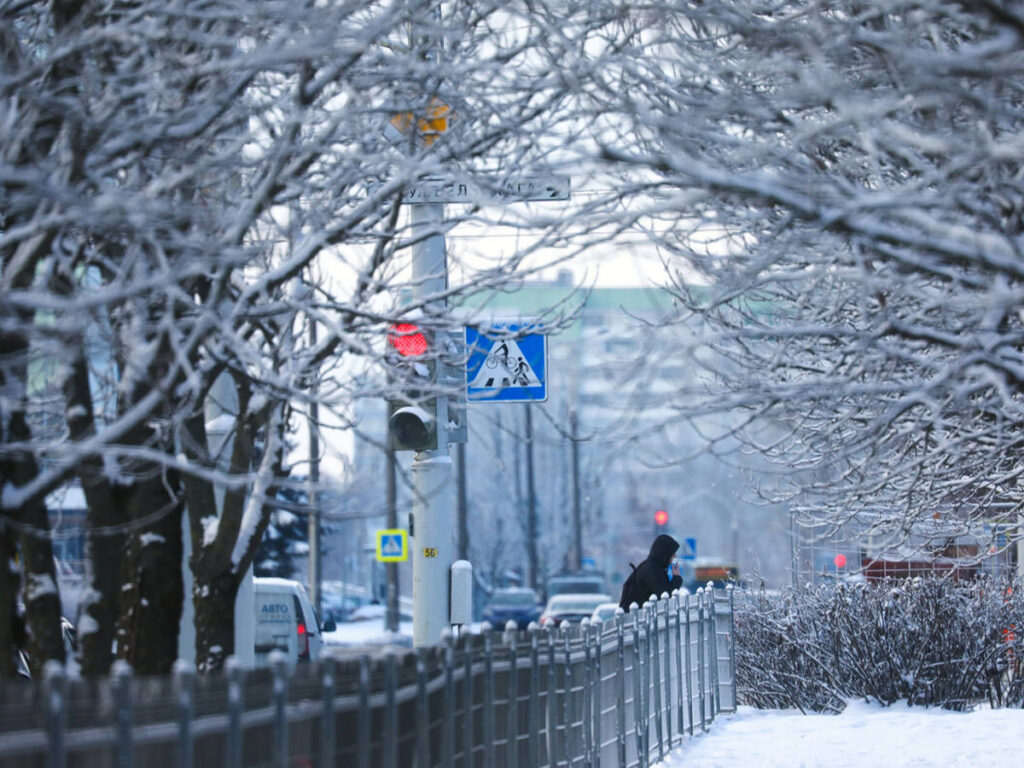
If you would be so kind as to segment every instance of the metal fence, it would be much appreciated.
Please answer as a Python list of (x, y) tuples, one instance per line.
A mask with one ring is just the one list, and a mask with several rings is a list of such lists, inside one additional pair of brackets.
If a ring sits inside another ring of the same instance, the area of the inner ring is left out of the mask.
[(296, 768), (310, 766), (365, 768), (384, 766), (534, 767), (549, 766), (647, 766), (694, 733), (706, 730), (719, 712), (735, 710), (735, 658), (732, 592), (708, 591), (692, 596), (672, 596), (606, 622), (568, 628), (464, 634), (433, 648), (335, 656), (291, 669), (279, 661), (268, 669), (243, 670), (232, 664), (224, 674), (198, 677), (182, 664), (171, 678), (134, 678), (123, 664), (102, 680), (67, 679), (55, 668), (40, 685), (5, 682), (0, 686), (0, 766), (61, 768), (199, 766)]

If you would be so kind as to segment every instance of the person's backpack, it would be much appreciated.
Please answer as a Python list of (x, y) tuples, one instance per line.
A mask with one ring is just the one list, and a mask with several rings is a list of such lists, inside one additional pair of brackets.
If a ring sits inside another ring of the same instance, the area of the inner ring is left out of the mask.
[(631, 604), (635, 602), (639, 603), (636, 585), (636, 580), (637, 566), (629, 562), (629, 564), (632, 570), (623, 585), (620, 598), (619, 605), (624, 611), (628, 611)]

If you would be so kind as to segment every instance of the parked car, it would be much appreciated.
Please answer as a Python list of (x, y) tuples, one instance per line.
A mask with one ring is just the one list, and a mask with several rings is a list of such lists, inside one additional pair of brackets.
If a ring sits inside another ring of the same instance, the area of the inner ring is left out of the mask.
[(591, 614), (590, 619), (592, 624), (599, 624), (614, 617), (619, 605), (614, 602), (606, 602), (598, 605)]
[(509, 620), (515, 621), (518, 627), (522, 629), (527, 627), (530, 623), (539, 619), (541, 612), (541, 606), (538, 601), (536, 593), (531, 589), (523, 587), (498, 588), (493, 592), (483, 611), (482, 618), (496, 628), (503, 628)]
[(577, 573), (563, 573), (552, 576), (548, 579), (546, 597), (549, 599), (557, 595), (569, 593), (576, 594), (604, 594), (607, 590), (604, 577), (598, 573), (590, 572), (581, 572)]
[(597, 606), (603, 603), (611, 602), (611, 598), (608, 594), (596, 593), (568, 593), (556, 595), (550, 598), (540, 618), (541, 626), (558, 626), (564, 623), (578, 622), (585, 618), (589, 618)]
[(303, 585), (296, 581), (279, 578), (254, 578), (255, 636), (255, 659), (257, 665), (265, 665), (271, 650), (281, 650), (291, 662), (317, 660), (323, 645), (322, 632), (330, 632), (336, 629), (335, 621), (329, 620), (320, 625)]

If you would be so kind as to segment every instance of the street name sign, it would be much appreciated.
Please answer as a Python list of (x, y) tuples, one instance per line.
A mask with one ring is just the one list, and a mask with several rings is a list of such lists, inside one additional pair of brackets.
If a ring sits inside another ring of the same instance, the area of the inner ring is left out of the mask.
[(471, 181), (439, 178), (425, 179), (406, 186), (402, 200), (405, 204), (488, 203), (563, 201), (570, 199), (570, 178), (550, 175), (540, 176), (530, 176), (495, 179), (492, 183), (478, 184)]
[(521, 329), (533, 327), (524, 323), (505, 322), (491, 324), (486, 332), (472, 326), (466, 326), (465, 333), (467, 356), (467, 402), (478, 403), (541, 402), (547, 400), (546, 335), (535, 331), (520, 334)]

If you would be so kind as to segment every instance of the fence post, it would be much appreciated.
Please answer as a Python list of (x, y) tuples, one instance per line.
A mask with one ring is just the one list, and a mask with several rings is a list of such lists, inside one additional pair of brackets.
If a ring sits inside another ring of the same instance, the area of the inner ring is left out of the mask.
[(655, 715), (655, 730), (658, 742), (659, 761), (664, 761), (665, 752), (663, 739), (664, 735), (663, 723), (661, 657), (660, 631), (658, 619), (662, 604), (667, 601), (669, 594), (665, 593), (652, 605), (651, 616), (651, 656), (653, 663), (651, 671), (654, 683), (654, 704), (653, 711)]
[(694, 675), (692, 658), (691, 615), (690, 595), (684, 596), (685, 612), (685, 653), (687, 696), (688, 730), (689, 735), (693, 736), (694, 709), (693, 704)]
[(571, 655), (571, 647), (570, 628), (568, 624), (564, 624), (560, 627), (563, 637), (564, 656), (565, 662), (563, 679), (564, 683), (563, 716), (565, 727), (565, 751), (567, 763), (571, 764), (573, 756), (577, 753), (574, 748), (573, 729), (575, 721), (575, 710), (573, 698), (573, 690), (575, 686), (575, 677)]
[(384, 733), (382, 747), (382, 765), (391, 766), (397, 765), (398, 721), (397, 692), (397, 660), (394, 651), (389, 651), (386, 656), (385, 667), (385, 702)]
[(549, 763), (554, 766), (558, 764), (560, 749), (558, 714), (558, 693), (555, 628), (549, 626), (547, 632), (548, 664), (548, 720), (549, 742)]
[(603, 690), (602, 667), (603, 658), (602, 647), (602, 638), (603, 624), (598, 623), (593, 629), (593, 649), (594, 653), (593, 672), (594, 689), (591, 695), (592, 715), (592, 765), (596, 768), (600, 765), (602, 754), (602, 718)]
[(690, 688), (687, 676), (688, 670), (684, 673), (683, 658), (683, 644), (682, 623), (684, 605), (688, 606), (684, 597), (677, 592), (674, 597), (675, 634), (676, 640), (675, 646), (676, 670), (677, 696), (676, 700), (677, 712), (677, 729), (681, 741), (685, 731), (685, 722), (684, 713), (685, 709), (684, 698), (684, 692)]
[(366, 654), (359, 656), (358, 663), (359, 687), (357, 724), (358, 730), (356, 747), (357, 751), (357, 768), (370, 768), (371, 748), (370, 729), (371, 721), (369, 703), (369, 688), (370, 684), (369, 663), (369, 658)]
[(529, 742), (528, 740), (530, 766), (540, 766), (540, 706), (539, 697), (540, 681), (539, 658), (539, 640), (538, 625), (534, 622), (530, 622), (528, 629), (530, 641), (530, 685), (528, 718)]
[(631, 611), (633, 618), (633, 630), (634, 650), (633, 655), (634, 699), (634, 721), (638, 763), (641, 767), (646, 765), (646, 753), (644, 741), (643, 708), (643, 667), (640, 625), (640, 615), (642, 611), (646, 614), (646, 608)]
[(43, 675), (43, 691), (48, 745), (47, 768), (64, 768), (66, 764), (65, 734), (67, 718), (66, 705), (66, 691), (67, 681), (63, 665), (55, 660), (49, 660), (44, 664)]
[(110, 671), (110, 678), (114, 700), (117, 743), (116, 750), (116, 762), (117, 768), (132, 768), (133, 762), (132, 727), (133, 716), (132, 683), (132, 671), (130, 665), (123, 658), (113, 661)]
[(322, 708), (320, 726), (320, 760), (319, 765), (323, 768), (333, 768), (335, 761), (335, 722), (334, 709), (335, 687), (335, 660), (329, 657), (322, 661), (321, 666)]
[[(616, 737), (618, 750), (619, 768), (626, 768), (626, 730), (625, 707), (625, 626), (624, 614), (617, 614), (615, 618), (617, 639), (616, 709), (617, 715), (616, 723), (617, 727)], [(635, 604), (630, 609), (635, 609)]]
[(698, 632), (698, 641), (697, 645), (698, 657), (698, 678), (699, 708), (701, 720), (701, 730), (706, 730), (706, 681), (705, 672), (706, 654), (705, 635), (706, 631), (705, 624), (705, 590), (701, 587), (697, 592), (698, 622), (697, 628)]
[(484, 633), (484, 656), (485, 668), (483, 713), (484, 761), (485, 768), (494, 768), (495, 764), (495, 716), (494, 712), (495, 694), (495, 689), (493, 662), (493, 633), (489, 630)]
[(588, 767), (593, 765), (592, 754), (592, 691), (593, 679), (591, 665), (591, 628), (589, 618), (584, 618), (581, 623), (580, 630), (584, 656), (580, 720), (584, 763)]
[(513, 620), (509, 620), (505, 627), (505, 642), (508, 648), (509, 660), (509, 666), (507, 692), (508, 705), (507, 720), (507, 752), (506, 765), (510, 768), (514, 768), (518, 763), (518, 679), (517, 656), (517, 625)]
[(194, 666), (185, 660), (179, 659), (173, 664), (173, 688), (178, 717), (178, 768), (192, 768), (193, 762), (193, 745), (192, 728), (194, 699), (195, 671)]
[(288, 742), (287, 705), (288, 679), (288, 661), (284, 653), (276, 649), (269, 654), (269, 661), (272, 673), (272, 699), (274, 714), (273, 718), (272, 745), (273, 765), (277, 768), (288, 768), (289, 748)]
[(244, 703), (243, 696), (243, 669), (240, 661), (234, 654), (225, 659), (225, 669), (227, 680), (227, 700), (228, 730), (226, 742), (226, 768), (242, 768), (243, 760), (243, 743), (241, 722)]
[(473, 756), (475, 744), (474, 721), (473, 709), (474, 705), (474, 682), (473, 669), (472, 636), (467, 634), (460, 637), (465, 655), (465, 709), (464, 740), (464, 753), (463, 768), (472, 768), (474, 763)]
[(427, 696), (427, 680), (425, 656), (427, 649), (423, 647), (418, 647), (415, 652), (416, 690), (415, 764), (421, 768), (428, 768), (430, 764), (429, 714)]
[(709, 669), (711, 681), (711, 722), (715, 720), (721, 708), (719, 669), (718, 659), (717, 604), (717, 592), (712, 588), (707, 592), (710, 596), (709, 601), (710, 622), (709, 633), (709, 645), (710, 665)]
[(667, 596), (663, 601), (664, 613), (664, 638), (663, 659), (665, 686), (664, 691), (664, 711), (667, 746), (670, 751), (673, 744), (673, 717), (672, 692), (673, 688), (672, 663), (672, 629), (671, 618), (672, 608), (676, 605), (674, 596)]
[(455, 699), (454, 680), (454, 645), (455, 639), (450, 629), (446, 629), (443, 633), (444, 645), (444, 702), (442, 708), (442, 766), (453, 766), (454, 752)]
[(729, 647), (730, 687), (732, 692), (731, 701), (731, 712), (737, 711), (736, 654), (735, 610), (735, 588), (730, 583), (729, 588)]

